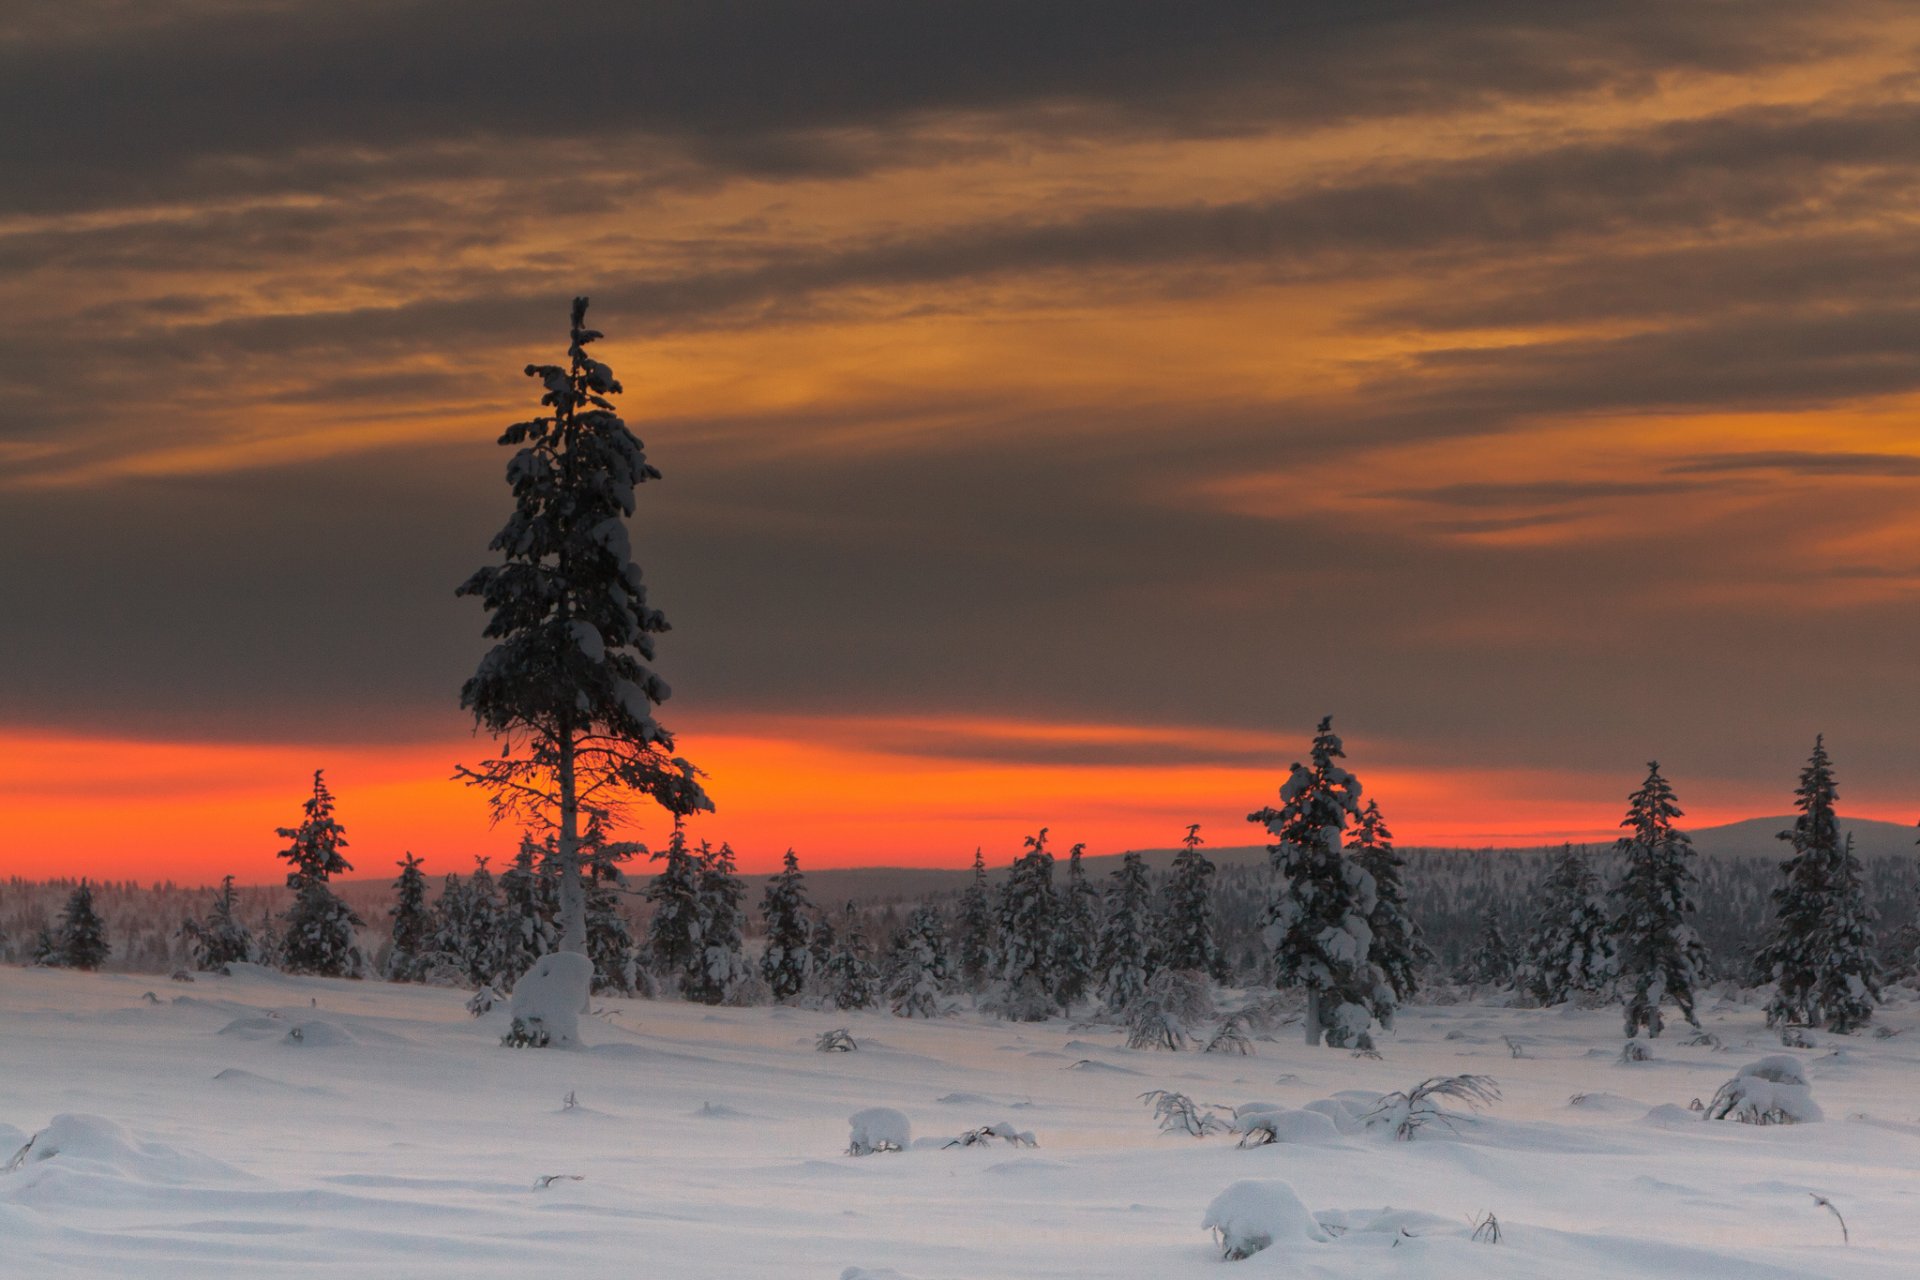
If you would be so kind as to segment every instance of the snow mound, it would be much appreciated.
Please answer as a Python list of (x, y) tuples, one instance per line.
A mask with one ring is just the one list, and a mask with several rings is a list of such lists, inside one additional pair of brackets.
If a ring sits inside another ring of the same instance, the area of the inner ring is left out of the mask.
[(1742, 1123), (1762, 1125), (1820, 1121), (1824, 1116), (1813, 1099), (1811, 1088), (1800, 1061), (1788, 1055), (1772, 1055), (1748, 1064), (1720, 1088), (1704, 1113), (1704, 1118), (1716, 1120), (1730, 1118)]
[(296, 1085), (235, 1067), (229, 1067), (218, 1072), (211, 1078), (214, 1082), (230, 1088), (263, 1094), (295, 1094), (326, 1097), (340, 1097), (337, 1092), (322, 1087)]
[(259, 1015), (250, 1015), (234, 1019), (221, 1028), (216, 1034), (250, 1040), (278, 1038), (285, 1034), (287, 1027), (285, 1020)]
[(230, 1181), (240, 1176), (235, 1169), (201, 1153), (137, 1140), (126, 1128), (102, 1116), (80, 1113), (62, 1113), (13, 1152), (5, 1167), (6, 1171), (70, 1172), (153, 1184), (183, 1185), (208, 1181)]
[(1089, 1059), (1082, 1059), (1067, 1065), (1063, 1070), (1083, 1071), (1138, 1076), (1143, 1074), (1142, 1072), (1129, 1068)]
[(541, 957), (514, 985), (509, 1010), (515, 1024), (537, 1040), (552, 1047), (579, 1047), (579, 1017), (588, 1008), (593, 972), (591, 960), (575, 952), (555, 952)]
[(1699, 1122), (1701, 1116), (1685, 1107), (1670, 1103), (1656, 1106), (1647, 1111), (1642, 1119), (1642, 1123), (1658, 1128), (1672, 1129), (1684, 1126), (1691, 1127)]
[(859, 1156), (885, 1151), (903, 1151), (911, 1144), (911, 1125), (905, 1114), (893, 1108), (873, 1107), (856, 1112), (849, 1118), (850, 1132), (848, 1154)]
[(1241, 1180), (1230, 1185), (1209, 1204), (1201, 1228), (1214, 1232), (1225, 1257), (1232, 1260), (1243, 1259), (1277, 1244), (1327, 1240), (1327, 1236), (1288, 1184), (1277, 1180)]
[(1315, 1144), (1336, 1140), (1340, 1132), (1334, 1119), (1321, 1110), (1292, 1109), (1278, 1104), (1254, 1102), (1234, 1107), (1232, 1132), (1257, 1140), (1243, 1145), (1268, 1142)]
[(912, 1278), (891, 1268), (872, 1269), (857, 1267), (848, 1267), (841, 1273), (840, 1280), (912, 1280)]

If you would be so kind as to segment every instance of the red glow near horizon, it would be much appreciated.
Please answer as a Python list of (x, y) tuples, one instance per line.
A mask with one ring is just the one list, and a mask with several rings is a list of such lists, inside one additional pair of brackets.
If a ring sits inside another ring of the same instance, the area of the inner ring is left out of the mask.
[[(394, 748), (143, 742), (15, 732), (0, 737), (0, 873), (31, 878), (68, 876), (207, 884), (231, 873), (245, 883), (275, 882), (281, 874), (275, 828), (295, 824), (314, 767), (325, 768), (349, 837), (353, 876), (385, 877), (404, 852), (420, 854), (434, 873), (467, 869), (476, 855), (502, 859), (518, 844), (518, 830), (492, 826), (483, 796), (450, 778), (454, 762), (481, 754), (472, 738)], [(1172, 845), (1191, 821), (1215, 847), (1263, 843), (1244, 815), (1270, 802), (1285, 766), (1023, 763), (862, 748), (845, 740), (870, 734), (880, 722), (853, 720), (802, 735), (800, 721), (768, 722), (778, 735), (732, 731), (700, 735), (697, 752), (720, 810), (693, 823), (694, 836), (733, 844), (745, 872), (771, 871), (790, 845), (810, 868), (862, 865), (964, 866), (978, 845), (995, 866), (1017, 854), (1023, 836), (1048, 825), (1061, 851), (1082, 840), (1093, 854)], [(1631, 778), (1539, 770), (1426, 770), (1385, 767), (1360, 771), (1402, 844), (1475, 847), (1611, 840)], [(888, 724), (945, 737), (1129, 741), (1143, 732), (1121, 726), (1071, 726), (979, 720)], [(1714, 795), (1688, 811), (1692, 825), (1703, 826), (1785, 809), (1785, 789), (1777, 796)], [(643, 808), (625, 834), (647, 842), (665, 838), (658, 811)], [(1848, 810), (1857, 817), (1882, 816), (1868, 805)]]

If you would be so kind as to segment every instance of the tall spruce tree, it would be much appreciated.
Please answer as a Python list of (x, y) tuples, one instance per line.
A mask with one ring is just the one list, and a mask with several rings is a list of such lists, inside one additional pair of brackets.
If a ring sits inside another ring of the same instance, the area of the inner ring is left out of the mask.
[(915, 909), (892, 950), (887, 967), (886, 992), (891, 1009), (897, 1016), (930, 1018), (939, 1015), (941, 994), (948, 976), (948, 964), (943, 923), (932, 906), (922, 905)]
[(993, 931), (994, 924), (992, 904), (982, 850), (976, 848), (972, 876), (962, 894), (957, 919), (957, 955), (961, 982), (969, 992), (980, 993), (990, 979), (994, 968)]
[(1153, 922), (1151, 912), (1151, 884), (1143, 858), (1137, 851), (1125, 852), (1120, 865), (1109, 877), (1100, 942), (1100, 993), (1109, 1010), (1122, 1014), (1144, 996), (1153, 971)]
[(1630, 798), (1628, 812), (1620, 825), (1629, 832), (1615, 845), (1626, 864), (1616, 891), (1616, 915), (1613, 931), (1617, 944), (1620, 987), (1626, 1003), (1626, 1035), (1635, 1037), (1644, 1028), (1650, 1037), (1657, 1037), (1664, 1026), (1660, 1006), (1670, 999), (1690, 1025), (1699, 1026), (1695, 1010), (1695, 988), (1704, 974), (1705, 952), (1689, 921), (1696, 908), (1690, 889), (1698, 878), (1691, 865), (1694, 854), (1689, 837), (1673, 824), (1683, 813), (1667, 780), (1660, 774), (1657, 762), (1650, 762), (1648, 778)]
[(665, 850), (655, 850), (650, 856), (662, 865), (642, 894), (654, 907), (649, 924), (646, 949), (652, 969), (662, 977), (683, 984), (704, 956), (705, 928), (701, 913), (701, 869), (699, 857), (689, 845), (683, 829), (676, 827)]
[(708, 1004), (720, 1004), (748, 971), (742, 939), (742, 903), (746, 889), (735, 871), (735, 855), (727, 843), (714, 850), (702, 843), (697, 888), (702, 933), (700, 951), (681, 989), (685, 998)]
[(782, 871), (770, 878), (763, 895), (761, 910), (767, 940), (761, 959), (761, 972), (774, 999), (781, 1004), (795, 999), (803, 990), (812, 967), (808, 944), (809, 931), (807, 921), (811, 906), (795, 852), (789, 848), (784, 855)]
[(463, 981), (471, 981), (474, 968), (472, 938), (472, 900), (464, 877), (457, 873), (448, 873), (443, 880), (440, 894), (434, 903), (429, 968), (456, 971)]
[(1165, 889), (1165, 905), (1159, 921), (1160, 954), (1166, 968), (1199, 972), (1216, 981), (1224, 981), (1228, 974), (1225, 959), (1215, 935), (1213, 892), (1215, 866), (1199, 847), (1204, 843), (1197, 823), (1189, 826), (1174, 861)]
[(712, 807), (691, 764), (673, 754), (673, 737), (652, 715), (670, 689), (652, 669), (655, 636), (669, 628), (664, 615), (650, 606), (640, 570), (631, 557), (628, 529), (637, 484), (661, 477), (607, 398), (622, 391), (610, 368), (587, 353), (602, 334), (586, 327), (587, 298), (573, 300), (567, 365), (527, 365), (525, 373), (541, 382), (545, 414), (507, 428), (499, 443), (516, 451), (506, 470), (516, 509), (490, 546), (503, 563), (482, 567), (456, 593), (477, 596), (490, 614), (484, 634), (496, 642), (461, 691), (461, 705), (504, 746), (500, 756), (460, 774), (488, 791), (497, 817), (516, 816), (555, 831), (561, 950), (587, 955), (586, 893), (581, 858), (581, 813), (608, 812), (633, 797), (649, 797), (676, 817)]
[[(551, 839), (544, 848), (530, 833), (524, 833), (512, 861), (499, 876), (500, 908), (492, 942), (494, 950), (492, 969), (507, 985), (516, 982), (540, 957), (554, 951), (557, 945), (550, 880), (542, 874), (542, 865), (551, 849)], [(589, 861), (603, 839), (596, 822), (590, 819), (582, 838), (582, 858)]]
[(1360, 783), (1336, 761), (1345, 757), (1342, 743), (1326, 716), (1318, 725), (1308, 765), (1295, 764), (1280, 791), (1281, 806), (1251, 813), (1248, 820), (1263, 825), (1276, 838), (1268, 852), (1279, 885), (1267, 911), (1264, 935), (1273, 952), (1277, 985), (1305, 987), (1308, 999), (1305, 1034), (1308, 1045), (1361, 1046), (1365, 1040), (1386, 980), (1370, 962), (1371, 930), (1367, 920), (1377, 904), (1373, 878), (1343, 852), (1342, 837), (1349, 821), (1359, 815)]
[(393, 885), (395, 900), (390, 912), (389, 944), (384, 969), (386, 979), (397, 982), (416, 982), (425, 975), (432, 949), (433, 931), (433, 916), (426, 897), (427, 889), (421, 859), (408, 852), (396, 865), (401, 870)]
[(1859, 863), (1848, 840), (1842, 840), (1837, 817), (1837, 784), (1822, 735), (1817, 740), (1796, 792), (1798, 814), (1793, 828), (1778, 837), (1792, 843), (1794, 855), (1780, 865), (1784, 881), (1772, 894), (1777, 917), (1773, 939), (1758, 958), (1761, 966), (1777, 985), (1767, 1009), (1768, 1023), (1799, 1022), (1847, 1033), (1868, 1022), (1879, 995), (1878, 968), (1873, 957), (1872, 913), (1865, 904)]
[(303, 819), (297, 827), (276, 829), (279, 836), (291, 842), (280, 854), (290, 865), (286, 883), (295, 893), (294, 903), (284, 916), (281, 954), (285, 967), (292, 972), (331, 976), (356, 974), (361, 961), (355, 931), (362, 921), (329, 888), (330, 877), (352, 869), (340, 850), (347, 846), (343, 828), (334, 817), (334, 798), (325, 784), (322, 770), (315, 771), (311, 796), (303, 803)]
[(849, 902), (846, 907), (844, 929), (839, 932), (837, 944), (826, 966), (825, 977), (830, 997), (838, 1009), (851, 1011), (873, 1007), (877, 1002), (879, 975), (864, 928), (853, 903)]
[(1482, 927), (1474, 946), (1466, 958), (1462, 975), (1470, 985), (1489, 987), (1505, 987), (1514, 980), (1516, 965), (1513, 947), (1500, 923), (1498, 912), (1490, 904), (1482, 920)]
[(498, 967), (502, 951), (502, 936), (505, 925), (502, 900), (497, 882), (491, 871), (488, 857), (475, 855), (475, 868), (467, 882), (467, 921), (462, 954), (468, 982), (477, 988), (483, 985), (505, 986), (508, 982)]
[(1054, 946), (1057, 994), (1063, 1008), (1070, 1008), (1085, 996), (1093, 986), (1097, 978), (1099, 916), (1095, 894), (1083, 867), (1084, 844), (1074, 844), (1069, 853), (1066, 891), (1061, 906), (1058, 931)]
[(188, 940), (195, 967), (203, 971), (216, 971), (229, 964), (250, 961), (253, 956), (253, 939), (250, 931), (238, 915), (238, 901), (234, 876), (223, 876), (220, 888), (210, 903), (204, 920), (187, 919), (183, 924), (182, 933)]
[(84, 877), (70, 894), (59, 922), (57, 935), (58, 963), (66, 967), (90, 971), (98, 969), (111, 953), (105, 923), (95, 908), (93, 888)]
[(1617, 961), (1604, 884), (1585, 856), (1568, 843), (1556, 859), (1540, 891), (1534, 928), (1528, 936), (1524, 985), (1544, 1005), (1558, 1004), (1582, 995), (1603, 991), (1613, 979)]
[[(585, 880), (588, 954), (594, 965), (593, 992), (630, 995), (636, 991), (637, 963), (635, 941), (619, 902), (626, 880), (624, 864), (640, 848), (633, 843), (609, 840), (600, 816), (596, 813), (582, 836), (581, 856)], [(550, 928), (541, 944), (550, 951), (555, 943)], [(543, 886), (552, 883), (548, 876), (538, 881)]]
[[(1347, 842), (1347, 852), (1354, 862), (1374, 879), (1375, 905), (1367, 920), (1373, 936), (1369, 957), (1385, 979), (1397, 1005), (1412, 997), (1418, 988), (1418, 970), (1433, 959), (1407, 906), (1403, 872), (1406, 860), (1397, 852), (1376, 800), (1369, 797)], [(1383, 1025), (1390, 1027), (1394, 1008), (1376, 1001), (1373, 1012)]]
[(1003, 987), (1003, 1008), (1014, 1020), (1039, 1021), (1049, 1017), (1058, 1003), (1055, 947), (1059, 930), (1060, 905), (1053, 886), (1053, 856), (1046, 848), (1048, 829), (1042, 828), (1037, 835), (1025, 838), (1025, 852), (1013, 864), (1007, 881), (1002, 885), (999, 908), (999, 980)]

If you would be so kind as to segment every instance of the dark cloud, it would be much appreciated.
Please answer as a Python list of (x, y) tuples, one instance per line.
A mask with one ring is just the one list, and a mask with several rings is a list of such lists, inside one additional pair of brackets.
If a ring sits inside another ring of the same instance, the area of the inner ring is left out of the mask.
[(1378, 496), (1444, 506), (1470, 507), (1559, 507), (1603, 500), (1675, 493), (1699, 487), (1672, 481), (1539, 481), (1535, 482), (1460, 482), (1427, 488), (1407, 488), (1381, 491)]
[(1909, 454), (1770, 450), (1730, 452), (1681, 460), (1668, 466), (1667, 470), (1674, 474), (1707, 475), (1754, 471), (1780, 471), (1815, 477), (1920, 478), (1920, 456)]

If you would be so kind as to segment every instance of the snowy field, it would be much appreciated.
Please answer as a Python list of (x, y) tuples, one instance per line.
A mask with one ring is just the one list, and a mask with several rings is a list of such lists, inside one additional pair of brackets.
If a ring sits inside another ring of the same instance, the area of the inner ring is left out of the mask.
[[(928, 1023), (883, 1016), (598, 999), (581, 1053), (500, 1049), (501, 1013), (471, 1020), (461, 991), (287, 977), (255, 969), (185, 985), (151, 977), (0, 968), (0, 1161), (47, 1129), (0, 1184), (0, 1274), (41, 1277), (439, 1276), (1015, 1278), (1279, 1275), (1325, 1277), (1686, 1277), (1690, 1280), (1920, 1276), (1920, 1029), (1890, 1039), (1815, 1037), (1815, 1048), (1783, 1051), (1754, 1007), (1713, 1007), (1704, 1020), (1726, 1047), (1687, 1046), (1670, 1030), (1647, 1063), (1621, 1064), (1617, 1013), (1412, 1008), (1374, 1061), (1302, 1045), (1291, 1027), (1247, 1058), (1126, 1051), (1114, 1029), (1077, 1024), (1009, 1025), (968, 1016)], [(1493, 1075), (1505, 1097), (1485, 1113), (1404, 1141), (1305, 1115), (1281, 1126), (1300, 1140), (1238, 1150), (1234, 1137), (1162, 1135), (1137, 1094), (1162, 1087), (1214, 1104), (1272, 1103), (1295, 1109), (1352, 1089), (1381, 1093), (1463, 1071)], [(1711, 1096), (1744, 1063), (1784, 1051), (1803, 1062), (1824, 1122), (1766, 1127), (1704, 1122), (1685, 1105)], [(1239, 1179), (1284, 1180), (1321, 1223), (1242, 1262), (1225, 1262), (1201, 1222), (1211, 1200)], [(905, 1112), (915, 1140), (905, 1152), (847, 1157), (850, 1114), (872, 1105)], [(1038, 1148), (939, 1146), (962, 1131), (1001, 1122), (1036, 1136)], [(817, 1053), (817, 1035), (845, 1025), (860, 1044), (856, 1053)], [(1879, 1020), (1897, 1029), (1920, 1024), (1920, 1009), (1893, 1006)], [(1471, 1223), (1492, 1211), (1501, 1241), (1475, 1242)], [(1853, 1236), (1816, 1202), (1829, 1196)]]

